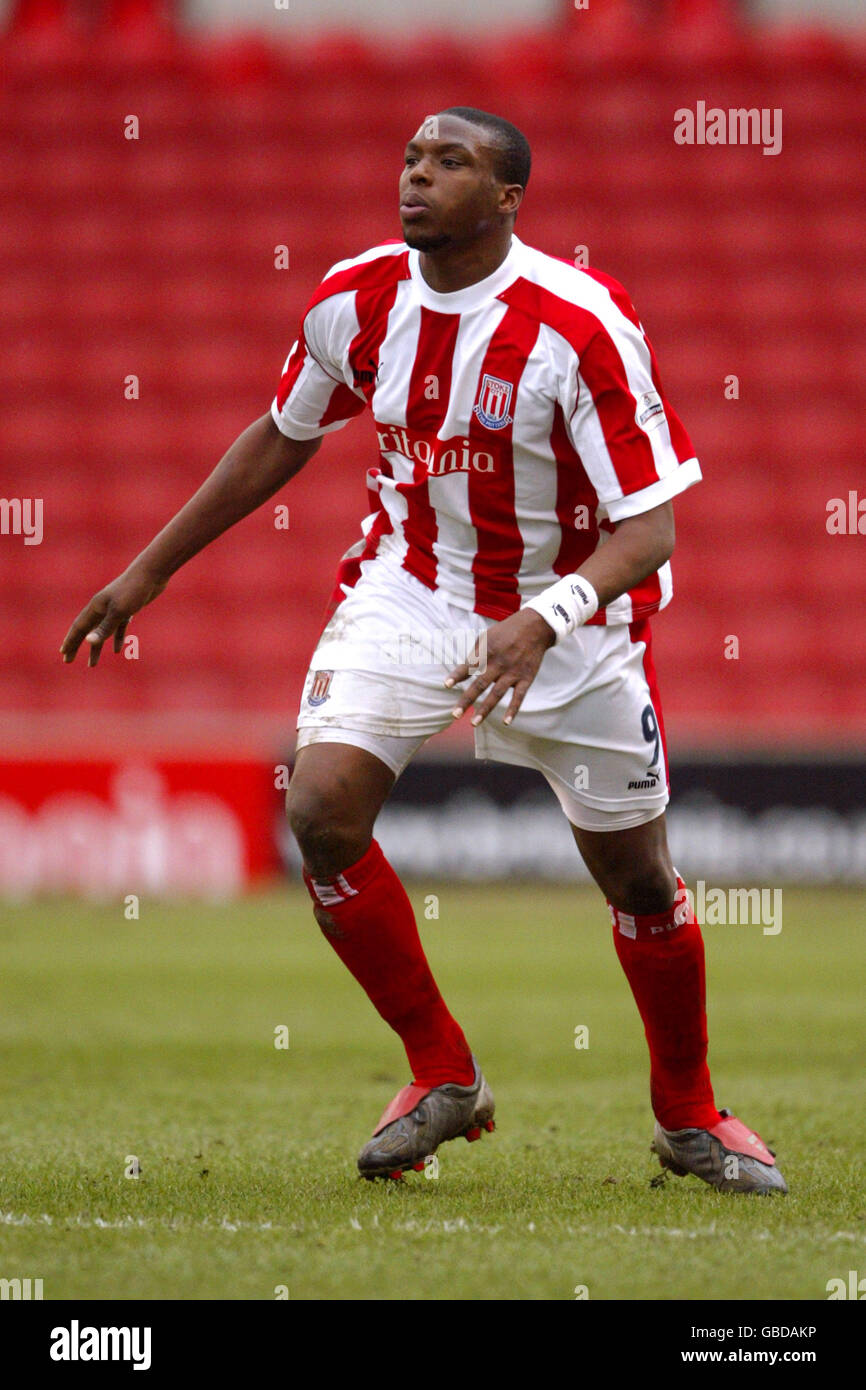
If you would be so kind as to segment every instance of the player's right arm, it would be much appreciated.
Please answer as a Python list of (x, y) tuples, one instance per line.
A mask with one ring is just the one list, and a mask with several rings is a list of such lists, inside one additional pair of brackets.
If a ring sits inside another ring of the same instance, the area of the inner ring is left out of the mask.
[(104, 642), (113, 636), (115, 652), (120, 652), (129, 618), (163, 592), (171, 576), (199, 551), (270, 498), (303, 467), (321, 445), (321, 436), (302, 440), (290, 438), (278, 428), (270, 412), (251, 424), (234, 442), (203, 485), (118, 578), (96, 593), (72, 624), (60, 649), (64, 662), (72, 662), (83, 640), (90, 645), (88, 666), (96, 666)]
[[(129, 618), (160, 595), (176, 570), (223, 532), (263, 504), (306, 464), (322, 443), (323, 436), (341, 428), (362, 411), (367, 403), (363, 390), (356, 385), (348, 348), (358, 329), (353, 293), (331, 278), (351, 262), (341, 262), (331, 268), (304, 313), (300, 331), (285, 362), (270, 412), (253, 423), (232, 445), (205, 483), (121, 575), (97, 593), (74, 621), (60, 649), (65, 662), (72, 662), (83, 640), (90, 646), (88, 666), (96, 666), (103, 644), (113, 636), (115, 652), (120, 652)], [(400, 247), (394, 246), (382, 254), (392, 256)]]

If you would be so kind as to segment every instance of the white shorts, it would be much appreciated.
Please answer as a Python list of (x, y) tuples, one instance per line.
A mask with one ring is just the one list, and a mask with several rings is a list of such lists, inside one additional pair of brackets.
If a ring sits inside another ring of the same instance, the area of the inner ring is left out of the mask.
[[(668, 778), (661, 717), (649, 644), (649, 625), (584, 626), (547, 651), (512, 726), (504, 726), (511, 690), (475, 731), (475, 757), (538, 769), (549, 782), (571, 824), (587, 830), (617, 830), (639, 825), (661, 815), (668, 801)], [(452, 725), (455, 690), (444, 686), (445, 675), (472, 653), (475, 640), (494, 622), (453, 604), (383, 557), (377, 557), (336, 609), (320, 638), (306, 679), (298, 720), (298, 748), (321, 742), (350, 744), (370, 751), (399, 776), (418, 749), (431, 736)]]

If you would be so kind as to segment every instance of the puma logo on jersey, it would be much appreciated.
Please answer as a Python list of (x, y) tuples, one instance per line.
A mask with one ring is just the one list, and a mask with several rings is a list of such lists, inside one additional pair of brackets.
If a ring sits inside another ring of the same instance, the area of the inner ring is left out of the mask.
[(381, 369), (381, 364), (377, 364), (371, 357), (368, 361), (370, 366), (374, 370), (355, 370), (353, 378), (353, 386), (357, 388), (367, 385), (372, 385), (378, 383), (379, 373)]

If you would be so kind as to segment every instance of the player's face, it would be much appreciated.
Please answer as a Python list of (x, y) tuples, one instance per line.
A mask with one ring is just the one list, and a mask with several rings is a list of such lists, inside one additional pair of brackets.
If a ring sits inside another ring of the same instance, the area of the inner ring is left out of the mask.
[(399, 183), (400, 214), (405, 242), (411, 247), (423, 251), (434, 251), (449, 246), (467, 245), (502, 223), (503, 216), (513, 210), (506, 186), (495, 177), (495, 151), (486, 132), (457, 117), (447, 116), (427, 118), (406, 147), (404, 168)]

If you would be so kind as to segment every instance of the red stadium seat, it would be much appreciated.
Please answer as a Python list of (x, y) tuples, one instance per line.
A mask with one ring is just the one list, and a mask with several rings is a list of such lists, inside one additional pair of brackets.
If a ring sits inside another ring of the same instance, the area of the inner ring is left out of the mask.
[[(277, 533), (267, 507), (179, 574), (161, 604), (136, 622), (148, 659), (102, 662), (98, 675), (46, 665), (68, 624), (93, 590), (115, 574), (203, 479), (242, 427), (267, 410), (303, 306), (329, 264), (397, 233), (396, 178), (408, 125), (436, 84), (403, 93), (400, 50), (378, 53), (341, 38), (296, 55), (242, 42), (195, 52), (165, 40), (128, 60), (120, 42), (91, 53), (55, 34), (52, 84), (21, 40), (9, 46), (0, 178), (7, 195), (0, 227), (7, 343), (0, 361), (0, 443), (24, 495), (44, 497), (46, 539), (25, 558), (3, 537), (0, 576), (8, 600), (0, 637), (14, 667), (0, 676), (0, 708), (163, 711), (254, 710), (285, 713), (290, 737), (296, 691), (320, 626), (338, 556), (358, 535), (372, 442), (369, 424), (351, 426), (277, 499), (290, 507), (290, 530)], [(746, 737), (798, 738), (811, 727), (866, 732), (866, 718), (850, 681), (866, 679), (866, 651), (850, 637), (850, 615), (864, 610), (866, 576), (857, 537), (826, 533), (826, 502), (859, 486), (866, 393), (866, 288), (858, 270), (866, 186), (861, 150), (861, 94), (854, 65), (801, 47), (788, 68), (738, 38), (714, 49), (708, 28), (677, 40), (691, 56), (686, 87), (675, 47), (648, 55), (637, 36), (611, 33), (607, 57), (536, 34), (454, 54), (465, 85), (491, 106), (512, 71), (509, 112), (534, 138), (534, 175), (517, 233), (566, 260), (587, 244), (591, 262), (626, 283), (657, 350), (666, 390), (692, 434), (706, 481), (677, 502), (676, 602), (658, 621), (658, 654), (668, 717), (680, 728), (726, 729), (734, 711)], [(784, 155), (769, 159), (754, 147), (685, 149), (672, 142), (673, 113), (694, 91), (722, 104), (783, 107)], [(736, 575), (747, 594), (735, 620), (722, 574)], [(137, 111), (147, 139), (124, 141), (123, 118)], [(364, 160), (347, 159), (363, 111)], [(739, 661), (724, 660), (724, 639), (739, 628)], [(123, 399), (127, 375), (139, 376), (139, 400)], [(289, 247), (289, 269), (274, 269), (275, 245)], [(664, 671), (686, 667), (690, 681), (664, 683)], [(736, 374), (740, 398), (725, 399), (724, 381)], [(826, 653), (819, 670), (800, 653)]]

